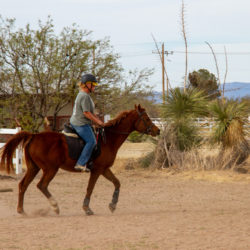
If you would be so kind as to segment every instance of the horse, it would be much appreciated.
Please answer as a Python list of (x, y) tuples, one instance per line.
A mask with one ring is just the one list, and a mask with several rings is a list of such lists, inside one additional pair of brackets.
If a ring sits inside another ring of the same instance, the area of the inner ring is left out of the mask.
[[(13, 168), (12, 158), (16, 148), (20, 144), (24, 150), (27, 168), (24, 176), (19, 184), (17, 212), (25, 215), (23, 207), (25, 192), (29, 185), (41, 169), (44, 173), (36, 186), (46, 197), (55, 213), (59, 214), (59, 207), (56, 200), (48, 190), (48, 186), (60, 168), (67, 171), (78, 172), (74, 168), (76, 161), (70, 158), (68, 152), (68, 146), (64, 134), (59, 132), (45, 131), (38, 133), (32, 133), (25, 131), (21, 131), (9, 139), (2, 150), (0, 165), (0, 169), (5, 169), (8, 174)], [(132, 131), (136, 131), (147, 134), (152, 136), (156, 136), (160, 134), (160, 130), (151, 120), (144, 109), (139, 105), (131, 110), (122, 112), (115, 118), (105, 123), (104, 126), (105, 140), (101, 142), (101, 152), (99, 156), (93, 160), (93, 169), (91, 170), (86, 193), (82, 207), (86, 215), (92, 215), (94, 214), (89, 205), (92, 192), (97, 181), (101, 174), (108, 180), (112, 182), (115, 188), (109, 208), (111, 212), (115, 211), (117, 204), (121, 185), (120, 182), (110, 169), (114, 162), (119, 148), (127, 138)]]

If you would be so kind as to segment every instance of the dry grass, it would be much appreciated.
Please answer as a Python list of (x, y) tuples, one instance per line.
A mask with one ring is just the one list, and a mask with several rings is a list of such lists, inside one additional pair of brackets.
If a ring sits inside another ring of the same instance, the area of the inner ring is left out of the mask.
[(132, 143), (126, 142), (120, 149), (116, 160), (112, 169), (113, 173), (120, 173), (125, 171), (129, 171), (134, 174), (147, 178), (156, 176), (166, 178), (172, 177), (184, 179), (197, 180), (209, 181), (221, 183), (222, 182), (250, 182), (250, 175), (245, 173), (250, 173), (250, 156), (247, 160), (244, 165), (235, 167), (227, 170), (224, 169), (225, 163), (220, 162), (220, 168), (218, 165), (218, 155), (220, 151), (218, 147), (211, 148), (207, 146), (195, 151), (195, 150), (188, 153), (181, 154), (175, 159), (176, 165), (166, 168), (157, 168), (152, 165), (148, 168), (144, 168), (140, 165), (141, 159), (146, 157), (151, 152), (155, 150), (156, 146), (150, 143)]
[(155, 145), (152, 143), (148, 142), (138, 143), (134, 143), (128, 142), (126, 141), (121, 147), (118, 152), (117, 157), (117, 159), (126, 159), (130, 158), (137, 159), (144, 156), (149, 153), (153, 151), (155, 149)]
[(232, 147), (225, 148), (221, 146), (215, 145), (211, 146), (206, 138), (201, 141), (198, 147), (194, 145), (191, 150), (183, 151), (179, 149), (176, 137), (171, 131), (171, 128), (166, 128), (158, 142), (155, 152), (155, 159), (151, 165), (153, 168), (162, 169), (167, 168), (177, 172), (189, 171), (220, 170), (229, 169), (238, 170), (245, 173), (250, 172), (250, 167), (247, 160), (250, 154), (250, 150), (249, 143), (245, 140), (241, 140)]

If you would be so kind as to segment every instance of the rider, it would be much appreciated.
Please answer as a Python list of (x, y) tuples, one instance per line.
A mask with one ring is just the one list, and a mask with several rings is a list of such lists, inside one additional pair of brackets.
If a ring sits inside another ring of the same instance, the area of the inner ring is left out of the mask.
[(81, 79), (81, 81), (79, 84), (79, 92), (75, 100), (73, 111), (73, 113), (70, 119), (70, 123), (75, 130), (78, 134), (86, 143), (77, 162), (77, 164), (74, 168), (77, 170), (89, 172), (91, 169), (87, 168), (86, 164), (90, 158), (93, 150), (96, 144), (96, 139), (92, 127), (92, 121), (100, 126), (104, 126), (104, 124), (94, 113), (94, 103), (92, 99), (89, 94), (94, 92), (95, 88), (98, 84), (95, 76), (91, 74), (84, 74)]

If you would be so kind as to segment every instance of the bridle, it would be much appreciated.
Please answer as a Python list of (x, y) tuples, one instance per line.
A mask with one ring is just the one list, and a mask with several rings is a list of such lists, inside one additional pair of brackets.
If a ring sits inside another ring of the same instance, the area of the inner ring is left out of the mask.
[[(145, 114), (147, 113), (144, 111), (140, 112), (139, 110), (136, 110), (138, 114), (139, 117), (138, 118), (135, 124), (135, 127), (140, 121), (144, 121), (143, 122), (146, 128), (146, 131), (141, 132), (144, 134), (150, 134), (151, 130), (152, 132), (152, 127), (154, 126), (152, 122), (150, 126), (148, 126), (144, 118), (143, 117), (144, 113)], [(114, 133), (127, 135), (131, 133), (130, 132), (126, 132), (113, 130), (109, 128), (106, 127), (106, 129), (107, 129), (112, 132)]]
[(144, 134), (150, 134), (152, 130), (153, 125), (154, 126), (152, 122), (151, 123), (149, 127), (147, 124), (147, 123), (143, 117), (143, 114), (147, 113), (145, 111), (141, 112), (138, 110), (137, 109), (138, 116), (139, 114), (139, 118), (136, 122), (135, 125), (136, 127), (136, 124), (140, 122), (142, 120), (146, 128), (146, 132), (141, 132)]

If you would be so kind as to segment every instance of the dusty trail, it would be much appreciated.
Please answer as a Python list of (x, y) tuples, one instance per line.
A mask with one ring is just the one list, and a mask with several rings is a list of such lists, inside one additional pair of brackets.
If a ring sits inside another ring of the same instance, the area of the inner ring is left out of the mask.
[(57, 217), (50, 208), (47, 201), (36, 187), (39, 178), (35, 179), (26, 192), (25, 203), (24, 207), (28, 215), (26, 218), (16, 213), (18, 181), (11, 179), (0, 180), (0, 188), (12, 188), (14, 192), (6, 192), (0, 193), (0, 250), (13, 249), (100, 249), (203, 249), (250, 249), (250, 177), (229, 172), (189, 173), (177, 176), (159, 171), (143, 171), (139, 170), (121, 171), (118, 166), (114, 166), (117, 176), (121, 182), (121, 193), (117, 209), (114, 214), (110, 213), (108, 207), (113, 191), (113, 185), (101, 177), (94, 190), (90, 206), (95, 212), (94, 216), (86, 217), (81, 207), (88, 179), (88, 174), (76, 174), (60, 171), (50, 185), (50, 190), (58, 201), (62, 213)]

